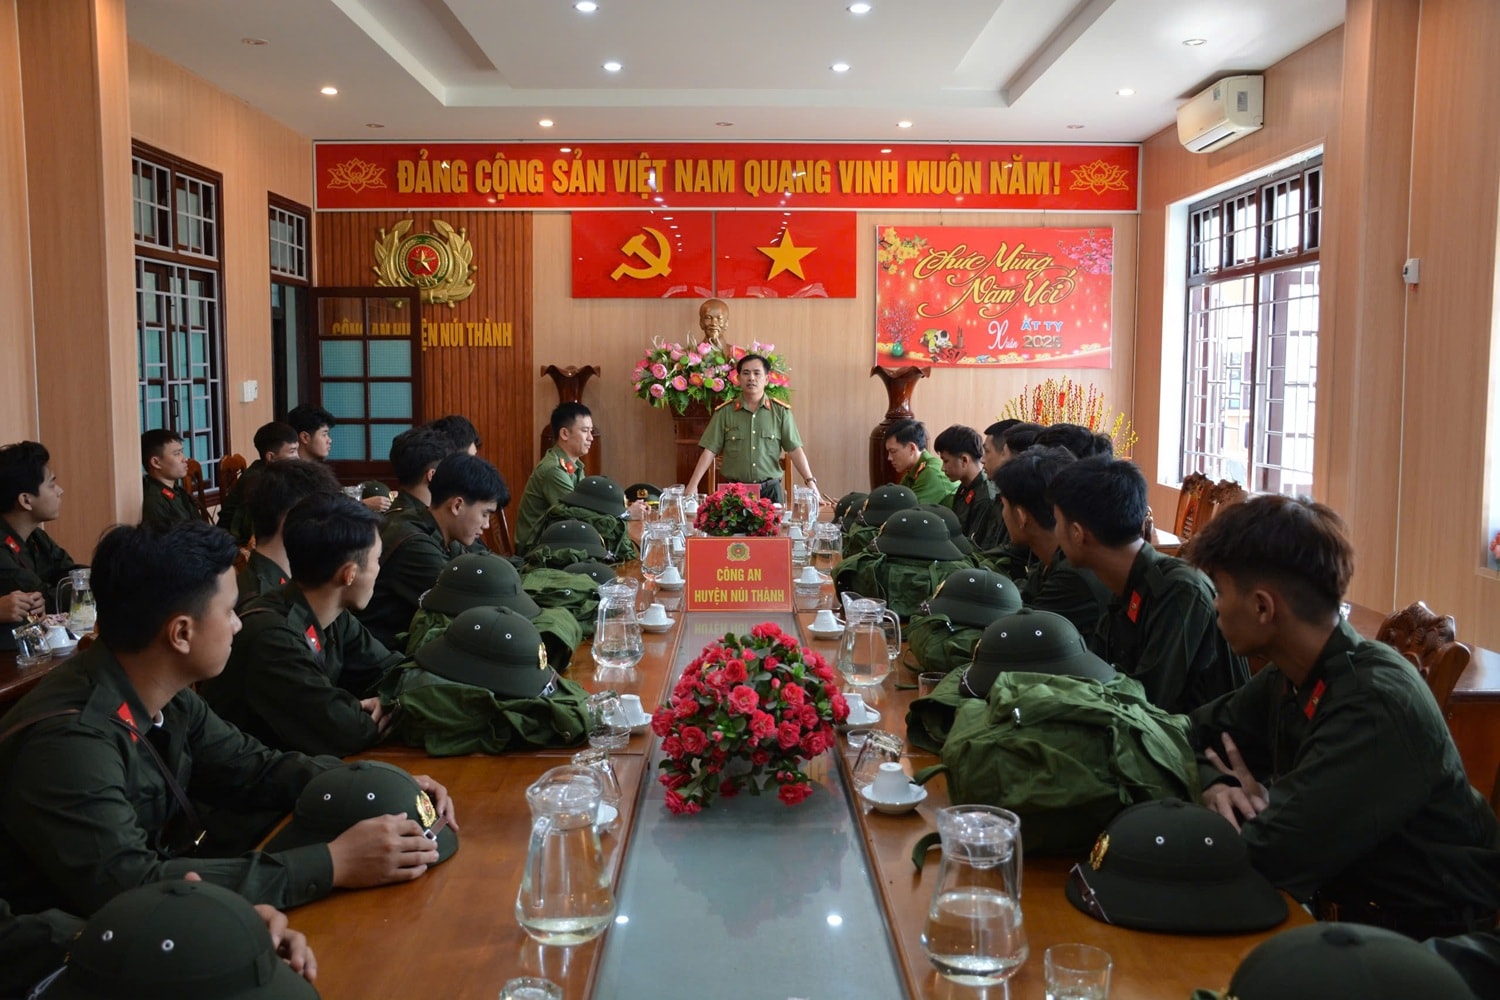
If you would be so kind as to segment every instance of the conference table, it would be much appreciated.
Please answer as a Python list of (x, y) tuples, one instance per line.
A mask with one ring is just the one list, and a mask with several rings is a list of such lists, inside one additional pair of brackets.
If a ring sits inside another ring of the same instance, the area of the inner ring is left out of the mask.
[[(1195, 987), (1225, 988), (1240, 958), (1268, 935), (1169, 936), (1104, 925), (1072, 907), (1062, 891), (1074, 858), (1025, 857), (1022, 906), (1031, 956), (1005, 987), (964, 987), (941, 977), (926, 960), (920, 939), (939, 866), (936, 850), (919, 873), (910, 858), (918, 839), (935, 829), (935, 811), (949, 803), (941, 776), (928, 783), (928, 798), (911, 814), (887, 816), (850, 801), (848, 775), (853, 759), (845, 738), (808, 768), (818, 788), (807, 801), (789, 808), (772, 797), (717, 799), (699, 816), (671, 817), (664, 808), (653, 765), (656, 738), (647, 730), (612, 755), (624, 793), (619, 818), (601, 836), (620, 908), (615, 925), (593, 942), (567, 948), (538, 946), (517, 924), (513, 909), (532, 825), (523, 790), (548, 769), (568, 762), (571, 750), (433, 759), (411, 749), (384, 746), (362, 756), (430, 775), (447, 786), (456, 803), (460, 846), (454, 856), (411, 883), (336, 895), (293, 911), (292, 925), (308, 935), (319, 957), (319, 993), (328, 1000), (437, 994), (457, 998), (493, 998), (512, 976), (544, 976), (562, 985), (566, 997), (786, 997), (1041, 998), (1044, 950), (1055, 943), (1088, 942), (1114, 956), (1113, 999), (1187, 997)], [(676, 623), (668, 633), (645, 636), (645, 656), (636, 668), (596, 677), (586, 644), (574, 657), (569, 675), (593, 691), (609, 687), (655, 706), (668, 694), (674, 671), (690, 660), (718, 627), (710, 613), (680, 614), (673, 594), (662, 594)], [(865, 698), (882, 716), (879, 726), (903, 736), (914, 676), (899, 667)], [(805, 644), (832, 660), (835, 642), (809, 639), (810, 611), (794, 615)], [(703, 863), (701, 837), (730, 845), (716, 866)], [(909, 771), (934, 763), (935, 757), (916, 750), (904, 758)], [(1291, 902), (1286, 927), (1310, 921), (1305, 911)], [(858, 985), (867, 973), (890, 984), (882, 990)], [(810, 970), (805, 987), (787, 987), (803, 969)], [(762, 875), (746, 878), (746, 863), (759, 861)], [(863, 899), (859, 912), (832, 912)], [(742, 823), (744, 841), (732, 839)]]

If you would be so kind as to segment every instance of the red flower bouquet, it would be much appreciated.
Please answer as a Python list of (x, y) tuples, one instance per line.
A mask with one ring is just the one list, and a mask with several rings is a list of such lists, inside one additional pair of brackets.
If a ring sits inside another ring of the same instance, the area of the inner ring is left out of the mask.
[(707, 498), (700, 507), (695, 519), (695, 527), (710, 536), (729, 536), (737, 534), (752, 536), (776, 536), (780, 528), (780, 519), (772, 501), (761, 496), (758, 487), (752, 484), (733, 483), (722, 486)]
[[(779, 799), (792, 806), (811, 795), (812, 783), (800, 765), (835, 745), (834, 725), (847, 719), (848, 705), (838, 690), (834, 671), (819, 654), (802, 646), (772, 623), (761, 623), (745, 636), (728, 633), (708, 645), (685, 669), (669, 700), (653, 714), (652, 729), (662, 740), (661, 783), (667, 787), (666, 804), (674, 814), (697, 814), (716, 793), (730, 798), (744, 788), (757, 795), (774, 782)], [(733, 761), (747, 762), (748, 772), (726, 767)]]

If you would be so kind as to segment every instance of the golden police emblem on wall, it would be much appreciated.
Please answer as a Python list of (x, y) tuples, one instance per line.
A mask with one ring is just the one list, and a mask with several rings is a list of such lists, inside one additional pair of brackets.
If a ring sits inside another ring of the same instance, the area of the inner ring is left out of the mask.
[(434, 219), (432, 223), (433, 232), (419, 232), (408, 235), (413, 225), (412, 219), (399, 222), (388, 232), (381, 228), (374, 246), (376, 285), (384, 287), (418, 287), (423, 302), (453, 306), (471, 295), (475, 288), (473, 275), (478, 269), (472, 264), (473, 248), (464, 229), (456, 230), (445, 221)]

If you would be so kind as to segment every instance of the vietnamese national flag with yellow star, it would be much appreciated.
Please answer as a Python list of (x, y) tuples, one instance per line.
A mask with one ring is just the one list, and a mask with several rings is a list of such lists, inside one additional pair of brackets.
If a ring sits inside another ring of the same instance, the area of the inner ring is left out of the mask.
[(715, 285), (718, 296), (782, 298), (807, 297), (854, 298), (857, 286), (857, 214), (852, 212), (782, 211), (715, 212)]
[(575, 212), (571, 216), (573, 298), (703, 298), (712, 296), (712, 213), (671, 211)]

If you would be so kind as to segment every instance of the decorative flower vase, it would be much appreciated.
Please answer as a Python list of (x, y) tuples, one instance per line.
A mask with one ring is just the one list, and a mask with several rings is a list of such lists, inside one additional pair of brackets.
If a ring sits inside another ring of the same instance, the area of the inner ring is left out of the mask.
[[(588, 380), (601, 374), (599, 369), (592, 365), (582, 367), (549, 365), (541, 369), (541, 374), (553, 379), (558, 393), (558, 403), (581, 402), (583, 389)], [(599, 474), (602, 460), (601, 435), (596, 430), (591, 449), (583, 458), (584, 469), (590, 476)], [(554, 445), (556, 439), (549, 423), (541, 432), (538, 458)]]
[(932, 370), (928, 366), (908, 366), (897, 368), (874, 366), (869, 374), (881, 377), (888, 395), (888, 409), (883, 420), (871, 431), (869, 457), (870, 489), (898, 481), (900, 477), (887, 458), (884, 442), (888, 429), (899, 421), (914, 417), (911, 400), (917, 380), (927, 378)]

